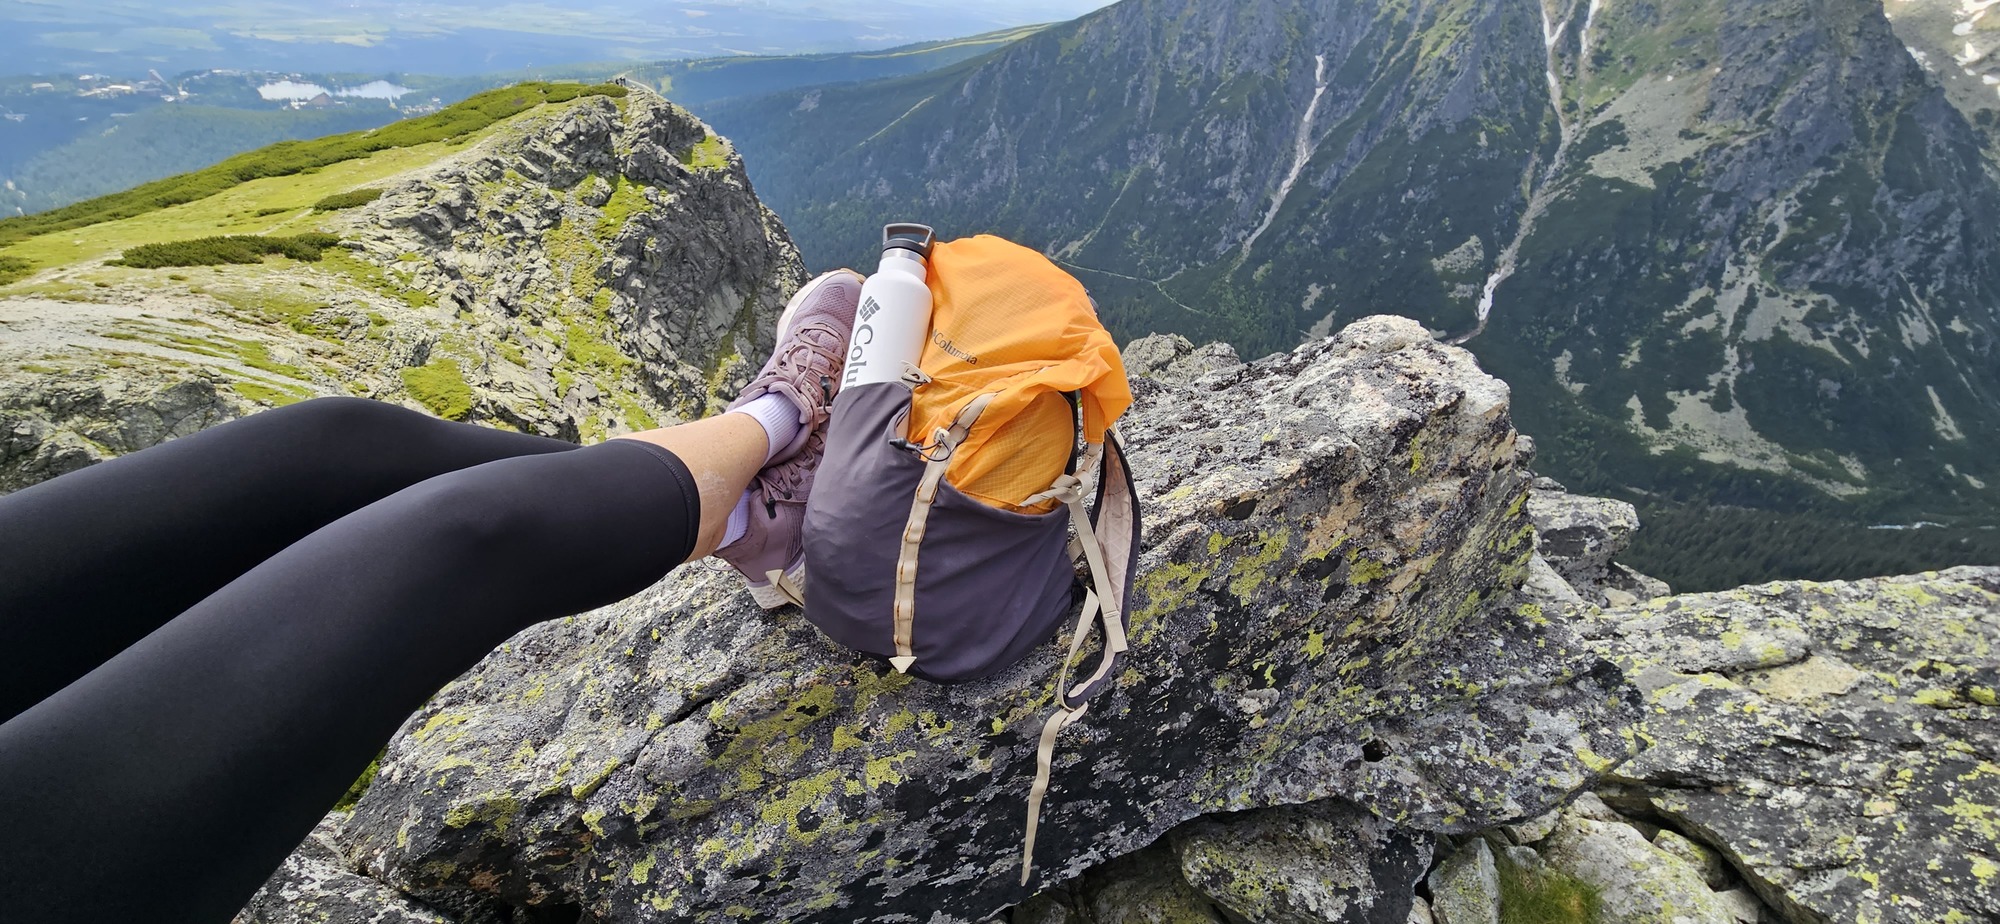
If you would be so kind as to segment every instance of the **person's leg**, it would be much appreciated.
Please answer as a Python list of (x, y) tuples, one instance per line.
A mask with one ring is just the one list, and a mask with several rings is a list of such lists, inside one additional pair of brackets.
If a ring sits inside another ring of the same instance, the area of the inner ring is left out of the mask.
[(694, 551), (687, 560), (691, 561), (712, 555), (723, 542), (728, 516), (768, 458), (768, 427), (748, 415), (729, 413), (690, 424), (628, 435), (618, 439), (645, 442), (664, 449), (683, 460), (694, 460), (687, 465), (700, 495), (700, 528)]
[(573, 443), (443, 421), (384, 403), (330, 397), (264, 412), (53, 479), (0, 498), (0, 721), (17, 714), (85, 673), (265, 559), (327, 523), (427, 478), (503, 458), (572, 450)]
[(440, 687), (527, 625), (613, 602), (648, 586), (677, 564), (712, 549), (728, 510), (766, 458), (766, 438), (755, 420), (735, 414), (569, 452), (501, 460), (431, 479), (339, 519), (277, 553), (87, 675), (0, 726), (0, 889), (11, 915), (39, 922), (130, 920), (226, 922), (315, 823), (404, 719)]

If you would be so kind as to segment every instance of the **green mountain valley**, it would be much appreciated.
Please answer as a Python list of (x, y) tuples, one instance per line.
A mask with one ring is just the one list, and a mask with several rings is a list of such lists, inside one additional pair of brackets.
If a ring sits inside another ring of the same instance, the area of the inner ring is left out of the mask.
[[(717, 104), (704, 113), (745, 152), (762, 195), (781, 213), (813, 265), (864, 264), (883, 218), (926, 216), (953, 234), (992, 231), (1043, 247), (1092, 287), (1121, 337), (1170, 330), (1261, 356), (1373, 313), (1402, 313), (1467, 346), (1516, 390), (1516, 417), (1539, 442), (1543, 469), (1574, 487), (1634, 499), (1650, 514), (1705, 509), (1739, 529), (1768, 512), (1832, 546), (1895, 544), (1867, 526), (1942, 522), (1936, 545), (1990, 561), (2000, 512), (2000, 249), (2000, 195), (1982, 133), (1894, 33), (1877, 0), (1823, 3), (1692, 0), (1668, 5), (1576, 2), (1372, 2), (1334, 7), (1261, 0), (1222, 7), (1170, 0), (1130, 0), (975, 60), (922, 75)], [(1718, 587), (1686, 570), (1666, 576)]]

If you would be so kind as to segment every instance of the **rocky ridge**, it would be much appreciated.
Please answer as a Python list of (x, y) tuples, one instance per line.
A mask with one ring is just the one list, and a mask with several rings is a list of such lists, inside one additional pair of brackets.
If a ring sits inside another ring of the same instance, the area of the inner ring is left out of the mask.
[[(621, 99), (598, 96), (538, 107), (372, 185), (383, 195), (356, 210), (324, 212), (293, 205), (281, 232), (329, 231), (345, 240), (321, 262), (170, 270), (117, 269), (92, 257), (0, 291), (0, 491), (12, 489), (270, 406), (328, 394), (360, 395), (422, 407), (440, 415), (567, 439), (592, 438), (701, 415), (769, 348), (770, 324), (804, 273), (787, 234), (751, 191), (739, 157), (698, 119), (636, 85)], [(276, 178), (232, 194), (288, 202), (290, 178)]]
[[(1798, 924), (1985, 920), (2000, 840), (1992, 826), (1999, 717), (2000, 567), (1834, 584), (1791, 583), (1682, 597), (1614, 561), (1637, 524), (1629, 507), (1527, 482), (1524, 447), (1505, 430), (1504, 390), (1412, 325), (1385, 319), (1248, 367), (1174, 337), (1142, 341), (1129, 351), (1141, 401), (1129, 423), (1152, 520), (1137, 629), (1152, 653), (1062, 749), (1036, 895), (1012, 888), (1012, 861), (1029, 745), (1054, 649), (992, 683), (945, 689), (906, 684), (833, 648), (796, 620), (754, 612), (727, 575), (685, 574), (624, 605), (524, 633), (442, 694), (392, 743), (381, 779), (351, 817), (336, 813), (244, 913), (248, 922), (628, 920), (988, 920), (1013, 924), (1332, 924), (1499, 921), (1503, 901), (1596, 910), (1602, 924)], [(1507, 539), (1533, 521), (1533, 548)]]
[[(1624, 731), (1639, 751), (1560, 810), (1467, 835), (1415, 840), (1339, 799), (1192, 821), (1143, 853), (1100, 867), (1015, 909), (1009, 924), (1136, 924), (1162, 921), (1344, 924), (1498, 922), (1503, 909), (1525, 901), (1556, 922), (1595, 920), (1609, 924), (1780, 924), (1967, 922), (1994, 919), (1991, 882), (2000, 872), (2000, 832), (1993, 825), (2000, 718), (1993, 692), (2000, 653), (2000, 568), (1988, 567), (1853, 582), (1785, 582), (1720, 593), (1670, 596), (1608, 609), (1580, 601), (1615, 590), (1582, 584), (1552, 596), (1530, 581), (1523, 595), (1580, 630), (1647, 693), (1645, 717)], [(1570, 507), (1559, 524), (1589, 533), (1587, 547), (1601, 550), (1632, 525), (1629, 508), (1538, 489), (1529, 508)], [(1541, 547), (1551, 570), (1575, 571), (1561, 544)], [(1593, 508), (1604, 514), (1593, 522), (1574, 512)]]
[[(1143, 847), (1197, 816), (1342, 797), (1352, 805), (1340, 819), (1381, 818), (1367, 841), (1404, 843), (1401, 879), (1420, 875), (1435, 839), (1546, 812), (1630, 748), (1618, 731), (1637, 717), (1635, 695), (1608, 663), (1585, 655), (1569, 632), (1514, 595), (1533, 554), (1527, 492), (1502, 385), (1404, 319), (1375, 318), (1292, 354), (1196, 375), (1139, 380), (1140, 405), (1126, 425), (1150, 519), (1132, 630), (1139, 644), (1129, 671), (1060, 748), (1036, 881), (1046, 887)], [(593, 920), (982, 921), (1033, 894), (1014, 884), (1025, 790), (1056, 664), (1056, 644), (990, 682), (945, 688), (913, 683), (827, 643), (793, 614), (757, 612), (730, 576), (691, 569), (628, 603), (525, 632), (440, 694), (392, 743), (372, 787), (337, 834), (349, 866), (434, 907), (472, 908), (472, 915), (570, 909)], [(1186, 833), (1185, 845), (1256, 834), (1222, 829)], [(1374, 903), (1372, 895), (1322, 896), (1311, 907)], [(1197, 865), (1213, 881), (1232, 874)]]
[(1984, 0), (1884, 0), (1885, 12), (1914, 60), (1944, 89), (1951, 102), (1983, 136), (1989, 157), (2000, 156), (2000, 60), (1993, 56), (2000, 48), (2000, 16)]

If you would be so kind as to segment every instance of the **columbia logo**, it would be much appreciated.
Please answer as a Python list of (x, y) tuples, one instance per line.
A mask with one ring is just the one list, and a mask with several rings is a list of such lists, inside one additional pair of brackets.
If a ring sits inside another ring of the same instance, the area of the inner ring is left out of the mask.
[(881, 306), (875, 298), (870, 297), (859, 306), (858, 313), (860, 320), (865, 323), (871, 320), (873, 315), (879, 311)]

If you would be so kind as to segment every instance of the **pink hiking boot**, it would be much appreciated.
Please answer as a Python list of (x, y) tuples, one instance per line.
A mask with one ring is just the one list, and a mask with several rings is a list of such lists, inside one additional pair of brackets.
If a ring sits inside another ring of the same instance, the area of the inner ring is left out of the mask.
[(851, 270), (840, 270), (821, 275), (807, 284), (789, 302), (779, 321), (776, 350), (759, 374), (731, 406), (731, 410), (767, 394), (781, 394), (798, 407), (802, 429), (789, 446), (774, 447), (770, 462), (750, 485), (751, 509), (749, 529), (740, 539), (714, 553), (743, 575), (756, 602), (767, 610), (804, 602), (806, 579), (802, 539), (805, 505), (825, 446), (825, 427), (839, 384), (863, 279)]

